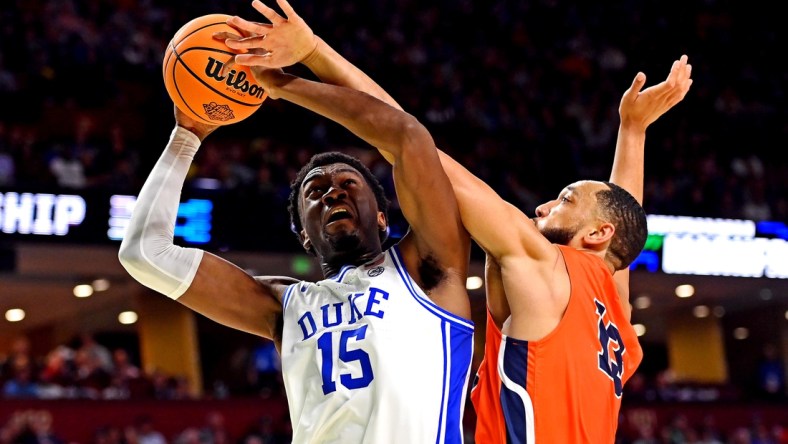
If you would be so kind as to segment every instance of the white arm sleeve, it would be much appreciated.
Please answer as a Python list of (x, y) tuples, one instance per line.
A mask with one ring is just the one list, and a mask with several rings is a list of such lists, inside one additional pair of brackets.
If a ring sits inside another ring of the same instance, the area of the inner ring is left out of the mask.
[(120, 262), (130, 275), (142, 284), (173, 299), (180, 297), (189, 287), (197, 271), (203, 255), (202, 250), (177, 246), (173, 243), (175, 225), (182, 187), (193, 158), (201, 143), (197, 136), (184, 128), (176, 127), (171, 134), (168, 145), (154, 167), (141, 190), (135, 205), (129, 225), (119, 250)]

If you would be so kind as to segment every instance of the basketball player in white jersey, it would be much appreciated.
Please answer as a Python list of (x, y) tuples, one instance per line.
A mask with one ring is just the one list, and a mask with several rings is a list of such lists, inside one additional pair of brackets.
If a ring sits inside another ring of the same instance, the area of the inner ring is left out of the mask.
[(275, 340), (282, 357), (282, 367), (293, 429), (293, 443), (463, 443), (462, 418), (472, 355), (473, 326), (465, 286), (471, 240), (461, 224), (458, 207), (429, 132), (414, 118), (368, 95), (357, 91), (282, 75), (273, 96), (327, 115), (393, 159), (394, 180), (401, 209), (411, 229), (392, 249), (381, 251), (387, 228), (387, 201), (377, 180), (357, 159), (334, 152), (314, 156), (293, 181), (290, 203), (292, 221), (302, 246), (320, 261), (325, 280), (305, 283), (286, 277), (252, 277), (236, 266), (206, 251), (175, 246), (172, 239), (181, 189), (192, 160), (204, 138), (217, 128), (193, 121), (176, 109), (176, 126), (168, 144), (141, 191), (118, 256), (126, 270), (141, 283), (222, 324)]

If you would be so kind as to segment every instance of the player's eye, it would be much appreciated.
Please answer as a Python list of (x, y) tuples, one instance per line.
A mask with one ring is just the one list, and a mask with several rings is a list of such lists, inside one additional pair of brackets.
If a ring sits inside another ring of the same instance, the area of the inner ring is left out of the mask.
[(313, 197), (318, 196), (323, 194), (323, 188), (321, 187), (310, 187), (307, 191), (307, 196)]

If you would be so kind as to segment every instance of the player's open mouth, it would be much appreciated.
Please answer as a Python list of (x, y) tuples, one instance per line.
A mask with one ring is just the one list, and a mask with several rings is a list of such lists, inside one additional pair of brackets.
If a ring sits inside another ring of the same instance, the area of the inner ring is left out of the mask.
[(352, 219), (352, 215), (347, 209), (343, 208), (337, 208), (332, 210), (327, 219), (326, 224), (327, 225), (337, 221), (348, 219)]

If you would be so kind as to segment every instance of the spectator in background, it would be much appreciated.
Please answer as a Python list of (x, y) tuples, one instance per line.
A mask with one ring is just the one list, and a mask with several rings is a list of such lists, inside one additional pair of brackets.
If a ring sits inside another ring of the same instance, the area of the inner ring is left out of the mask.
[(674, 416), (669, 425), (662, 428), (661, 433), (663, 443), (668, 444), (684, 444), (690, 442), (693, 434), (688, 418), (683, 414), (678, 413)]
[(14, 184), (15, 180), (15, 161), (8, 145), (7, 140), (7, 129), (5, 123), (0, 122), (0, 187), (6, 187)]
[(79, 393), (79, 397), (91, 399), (97, 399), (101, 398), (103, 390), (109, 386), (111, 382), (112, 376), (101, 364), (100, 358), (97, 355), (90, 353), (89, 349), (81, 348), (75, 352), (76, 378), (76, 383)]
[(2, 393), (4, 397), (9, 399), (14, 398), (20, 399), (39, 398), (39, 386), (34, 378), (35, 378), (31, 362), (17, 364), (12, 371), (12, 377), (5, 382), (2, 387)]
[(14, 412), (8, 422), (4, 425), (0, 425), (0, 443), (23, 444), (63, 444), (64, 441), (53, 432), (52, 427), (53, 418), (50, 412), (46, 410), (26, 410)]
[(659, 444), (659, 440), (655, 437), (655, 431), (653, 425), (649, 424), (641, 424), (637, 429), (638, 436), (632, 442), (632, 444)]
[(104, 370), (108, 372), (112, 372), (114, 366), (112, 354), (107, 347), (97, 342), (93, 334), (88, 332), (82, 332), (79, 337), (80, 344), (78, 350), (86, 353)]
[[(280, 442), (277, 432), (274, 420), (269, 416), (262, 416), (255, 425), (244, 437), (241, 441), (241, 444), (276, 444)], [(285, 442), (283, 439), (281, 442)]]
[(77, 154), (76, 149), (72, 146), (58, 145), (54, 147), (54, 152), (49, 164), (50, 171), (55, 176), (58, 186), (69, 189), (83, 189), (86, 185), (86, 180), (84, 171), (84, 167)]
[(124, 442), (123, 438), (123, 434), (120, 428), (113, 426), (107, 425), (99, 427), (95, 430), (93, 444), (129, 444)]
[(155, 429), (153, 419), (151, 416), (145, 415), (140, 415), (135, 420), (134, 435), (136, 435), (136, 444), (167, 444), (167, 441), (162, 433)]
[(700, 443), (705, 444), (723, 444), (724, 435), (720, 431), (717, 426), (715, 417), (710, 414), (703, 417), (700, 430), (701, 434), (701, 438)]
[(280, 391), (282, 386), (281, 377), (281, 362), (279, 354), (276, 350), (274, 342), (265, 338), (261, 338), (260, 344), (254, 348), (250, 356), (248, 374), (248, 380), (251, 386), (261, 397), (266, 398), (281, 395)]
[(195, 427), (188, 427), (179, 433), (173, 440), (173, 444), (202, 444), (200, 437), (200, 431)]
[(770, 401), (784, 401), (786, 397), (785, 372), (781, 358), (777, 348), (774, 344), (767, 344), (763, 347), (762, 356), (758, 366), (758, 394), (762, 399)]
[(127, 351), (121, 348), (113, 350), (112, 357), (112, 362), (113, 374), (121, 380), (125, 382), (139, 378), (141, 375), (140, 369), (130, 361), (129, 355)]
[[(30, 365), (36, 367), (36, 362), (31, 353), (31, 344), (29, 339), (24, 334), (13, 339), (10, 346), (10, 352), (4, 359), (0, 359), (0, 377), (4, 380), (10, 378), (18, 367)], [(32, 368), (33, 373), (37, 374), (38, 368)]]
[(74, 352), (71, 348), (61, 345), (50, 351), (47, 355), (42, 369), (39, 374), (39, 378), (41, 385), (41, 397), (50, 399), (68, 397), (69, 395), (69, 390), (73, 390), (76, 378), (76, 367), (74, 361)]
[(206, 416), (205, 423), (199, 431), (199, 442), (202, 444), (229, 444), (233, 442), (226, 427), (224, 415), (219, 411), (214, 410), (209, 412)]

